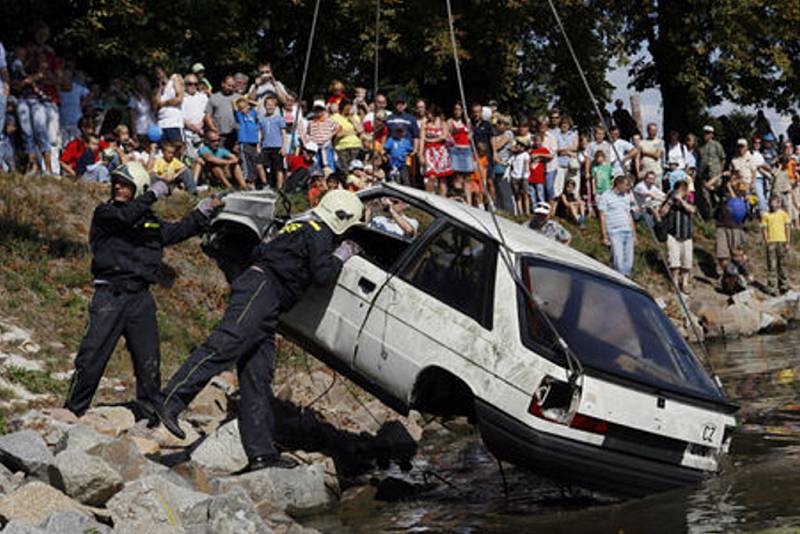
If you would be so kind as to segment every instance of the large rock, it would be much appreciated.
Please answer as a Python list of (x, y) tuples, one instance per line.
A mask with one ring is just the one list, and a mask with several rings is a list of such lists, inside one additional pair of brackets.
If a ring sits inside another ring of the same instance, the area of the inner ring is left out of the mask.
[(252, 500), (243, 488), (235, 487), (229, 492), (214, 497), (209, 505), (207, 525), (210, 531), (216, 534), (256, 534), (273, 532), (264, 522), (259, 515)]
[(49, 483), (53, 474), (52, 465), (53, 457), (42, 437), (37, 432), (30, 430), (25, 430), (0, 436), (0, 463), (14, 471), (22, 471), (31, 476)]
[(119, 406), (105, 406), (92, 408), (79, 419), (80, 423), (90, 427), (100, 433), (108, 435), (112, 437), (116, 437), (133, 427), (135, 423), (135, 417), (132, 411), (126, 408)]
[(41, 435), (48, 446), (54, 446), (62, 437), (77, 421), (77, 417), (68, 410), (61, 408), (52, 408), (54, 409), (36, 410), (31, 410), (15, 418), (8, 424), (12, 431), (27, 430), (31, 430), (35, 431)]
[(210, 475), (227, 475), (243, 468), (247, 463), (247, 458), (240, 439), (237, 420), (232, 420), (221, 427), (211, 434), (207, 436), (191, 454), (191, 459)]
[(68, 429), (54, 446), (54, 451), (58, 453), (67, 449), (85, 451), (94, 447), (100, 444), (109, 443), (114, 439), (106, 435), (98, 433), (93, 429), (82, 424), (78, 424)]
[(96, 506), (102, 506), (116, 493), (123, 488), (123, 480), (120, 474), (106, 463), (102, 458), (88, 454), (82, 450), (74, 449), (68, 449), (55, 456), (55, 466), (59, 473), (61, 480), (59, 486), (68, 495), (85, 504)]
[(36, 526), (34, 526), (24, 521), (12, 520), (5, 527), (2, 531), (5, 534), (47, 534), (46, 531)]
[(38, 481), (32, 481), (22, 486), (10, 494), (0, 499), (0, 518), (6, 521), (16, 520), (35, 525), (40, 524), (53, 514), (59, 512), (74, 512), (92, 519), (92, 514), (90, 510), (76, 501), (68, 497), (53, 487)]
[(0, 463), (0, 494), (8, 494), (15, 490), (21, 483), (25, 476), (23, 472), (19, 471), (15, 473)]
[(329, 509), (335, 502), (335, 497), (326, 486), (323, 464), (301, 466), (291, 469), (269, 468), (242, 475), (218, 478), (212, 482), (212, 488), (218, 493), (225, 493), (238, 486), (242, 487), (257, 504), (267, 501), (293, 515), (303, 515)]
[(144, 476), (154, 475), (167, 472), (167, 467), (149, 460), (141, 454), (138, 447), (131, 437), (124, 436), (110, 442), (99, 444), (87, 450), (90, 455), (100, 457), (119, 473), (124, 481), (132, 481)]
[(121, 525), (132, 524), (146, 524), (158, 528), (169, 527), (178, 528), (188, 525), (203, 525), (207, 522), (209, 505), (212, 499), (209, 495), (194, 491), (174, 483), (163, 476), (153, 475), (129, 483), (107, 503), (107, 508), (110, 512), (115, 524)]
[(98, 522), (82, 514), (74, 512), (58, 512), (48, 517), (40, 526), (43, 531), (48, 533), (69, 534), (110, 534), (113, 530), (108, 526)]

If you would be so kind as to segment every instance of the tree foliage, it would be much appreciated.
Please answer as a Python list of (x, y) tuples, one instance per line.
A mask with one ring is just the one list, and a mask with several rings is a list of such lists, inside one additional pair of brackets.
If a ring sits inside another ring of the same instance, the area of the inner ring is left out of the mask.
[[(796, 30), (800, 22), (800, 3), (791, 0), (555, 0), (591, 86), (602, 104), (607, 102), (611, 90), (604, 77), (613, 61), (628, 58), (636, 89), (659, 88), (663, 98), (665, 126), (684, 129), (695, 124), (705, 109), (726, 100), (743, 105), (770, 105), (784, 111), (797, 104), (800, 87), (800, 39)], [(271, 60), (280, 79), (298, 89), (315, 0), (62, 0), (21, 0), (4, 4), (4, 17), (0, 17), (0, 35), (8, 47), (25, 39), (33, 20), (44, 19), (51, 27), (54, 46), (77, 57), (82, 68), (101, 81), (113, 76), (130, 77), (159, 62), (181, 72), (197, 61), (204, 62), (213, 81), (238, 70), (252, 75), (258, 60)], [(467, 98), (482, 101), (492, 98), (536, 112), (556, 103), (584, 124), (594, 122), (592, 108), (547, 3), (522, 0), (452, 0)], [(424, 95), (448, 108), (458, 97), (444, 1), (381, 0), (380, 49), (380, 88), (391, 94)], [(375, 0), (322, 1), (306, 96), (323, 93), (332, 78), (372, 88), (375, 51)]]

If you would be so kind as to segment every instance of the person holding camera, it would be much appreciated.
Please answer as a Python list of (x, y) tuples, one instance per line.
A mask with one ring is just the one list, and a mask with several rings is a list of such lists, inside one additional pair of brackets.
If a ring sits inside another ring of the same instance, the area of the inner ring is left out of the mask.
[(675, 283), (684, 294), (689, 292), (690, 274), (692, 263), (693, 242), (692, 237), (693, 230), (692, 223), (692, 218), (697, 209), (687, 200), (688, 184), (686, 180), (678, 180), (674, 185), (673, 190), (662, 205), (659, 211), (659, 215), (666, 225), (669, 268)]
[(370, 206), (367, 225), (371, 228), (382, 232), (406, 238), (412, 239), (416, 236), (419, 229), (419, 221), (415, 218), (405, 214), (405, 211), (408, 206), (404, 201), (395, 198), (385, 197), (377, 201), (376, 205)]
[[(253, 85), (248, 89), (247, 97), (258, 102), (257, 113), (261, 116), (265, 115), (264, 103), (264, 99), (269, 96), (276, 97), (280, 107), (284, 107), (288, 104), (289, 96), (283, 84), (274, 77), (270, 63), (266, 62), (262, 62), (258, 67), (258, 75)], [(278, 113), (277, 107), (272, 113)]]

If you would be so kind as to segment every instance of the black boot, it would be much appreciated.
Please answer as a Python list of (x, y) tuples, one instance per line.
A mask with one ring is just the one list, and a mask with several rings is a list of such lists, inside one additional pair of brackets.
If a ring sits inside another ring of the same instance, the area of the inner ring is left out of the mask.
[(274, 468), (291, 469), (299, 466), (298, 462), (290, 458), (285, 458), (279, 455), (274, 456), (259, 456), (249, 459), (247, 466), (240, 470), (234, 473), (234, 475), (240, 475), (268, 468)]
[(186, 438), (185, 432), (180, 428), (177, 417), (167, 412), (163, 404), (159, 402), (151, 404), (150, 407), (167, 430), (176, 437), (182, 440)]

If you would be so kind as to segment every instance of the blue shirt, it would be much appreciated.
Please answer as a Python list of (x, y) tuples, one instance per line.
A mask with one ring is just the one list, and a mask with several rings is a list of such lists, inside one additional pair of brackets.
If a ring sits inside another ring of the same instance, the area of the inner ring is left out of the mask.
[(282, 137), (281, 132), (286, 129), (286, 124), (283, 115), (272, 115), (270, 116), (261, 116), (259, 120), (259, 126), (261, 130), (262, 138), (262, 148), (282, 148)]
[(258, 144), (258, 119), (256, 110), (252, 109), (246, 114), (236, 111), (234, 113), (235, 119), (239, 126), (237, 136), (238, 143), (251, 144)]
[(406, 166), (406, 158), (413, 150), (413, 145), (408, 137), (398, 139), (391, 137), (384, 143), (384, 150), (390, 155), (390, 165), (394, 170)]
[(620, 195), (612, 189), (602, 194), (598, 199), (598, 210), (606, 214), (606, 229), (609, 234), (616, 232), (628, 231), (632, 231), (630, 220), (631, 202), (628, 194)]
[(214, 152), (208, 145), (202, 145), (198, 151), (198, 156), (203, 157), (208, 154), (221, 159), (224, 159), (231, 156), (232, 154), (229, 150), (221, 146)]
[(389, 136), (392, 137), (395, 131), (401, 128), (405, 130), (407, 137), (414, 139), (419, 137), (419, 127), (416, 118), (410, 114), (405, 112), (403, 113), (392, 113), (385, 122), (389, 129)]

